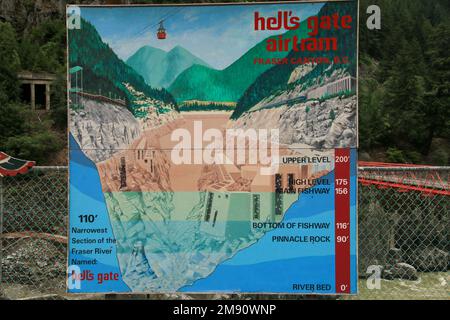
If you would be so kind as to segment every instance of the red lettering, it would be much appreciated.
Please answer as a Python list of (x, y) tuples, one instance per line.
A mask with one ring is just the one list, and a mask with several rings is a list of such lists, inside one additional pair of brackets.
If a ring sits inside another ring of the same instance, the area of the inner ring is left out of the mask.
[(110, 272), (108, 273), (99, 273), (97, 276), (97, 280), (99, 284), (102, 284), (107, 281), (118, 281), (119, 279), (119, 274), (117, 273)]
[(341, 22), (342, 28), (346, 29), (350, 29), (351, 28), (352, 16), (348, 15), (344, 16), (343, 15)]
[(292, 16), (292, 11), (278, 11), (276, 17), (268, 17), (266, 18), (262, 17), (258, 11), (254, 11), (254, 28), (256, 31), (261, 30), (278, 30), (282, 29), (288, 30), (292, 30), (296, 29), (300, 27), (300, 18), (296, 16)]
[(278, 24), (277, 18), (273, 17), (271, 17), (267, 19), (267, 29), (270, 30), (279, 30), (280, 28), (280, 26)]
[(254, 12), (254, 29), (257, 30), (265, 30), (265, 19), (266, 18), (258, 16), (260, 15), (258, 11)]

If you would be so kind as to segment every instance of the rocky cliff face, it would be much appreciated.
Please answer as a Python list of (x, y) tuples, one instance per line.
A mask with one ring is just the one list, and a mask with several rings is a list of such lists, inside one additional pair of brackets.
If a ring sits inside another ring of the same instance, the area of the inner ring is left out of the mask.
[(309, 91), (340, 79), (351, 76), (345, 68), (333, 69), (331, 64), (323, 73), (315, 74), (316, 64), (309, 64), (299, 66), (293, 70), (288, 81), (288, 88), (266, 97), (256, 104), (234, 121), (230, 122), (230, 126), (234, 128), (279, 129), (280, 137), (280, 143), (293, 147), (304, 148), (340, 148), (357, 146), (357, 100), (356, 95), (343, 95), (325, 99), (309, 100), (305, 102), (295, 102), (297, 98), (302, 96), (306, 97)]
[(175, 105), (166, 103), (156, 99), (148, 97), (144, 93), (137, 90), (126, 82), (124, 85), (130, 94), (132, 98), (130, 99), (131, 107), (135, 114), (141, 126), (142, 130), (148, 130), (158, 128), (171, 123), (180, 118), (180, 114), (175, 110)]
[(102, 4), (107, 1), (95, 0), (68, 1), (66, 0), (38, 0), (34, 1), (20, 0), (0, 0), (0, 20), (6, 21), (11, 23), (19, 30), (26, 30), (43, 22), (52, 19), (59, 19), (63, 20), (65, 16), (65, 10), (66, 4), (76, 3), (79, 4)]
[(315, 148), (337, 148), (350, 147), (356, 145), (357, 140), (356, 117), (356, 95), (348, 98), (334, 98), (322, 102), (316, 101), (296, 105), (286, 111), (280, 118), (280, 122), (281, 142), (289, 145), (306, 144)]
[[(124, 85), (133, 97), (130, 101), (131, 106), (136, 114), (135, 116), (128, 108), (107, 102), (94, 100), (86, 98), (80, 98), (80, 104), (84, 108), (77, 110), (70, 109), (70, 130), (80, 147), (89, 158), (95, 162), (101, 162), (110, 158), (115, 154), (131, 148), (133, 143), (146, 131), (158, 129), (162, 133), (166, 127), (170, 129), (172, 124), (181, 116), (175, 109), (174, 105), (165, 103), (159, 100), (147, 97), (145, 94), (136, 90), (129, 84)], [(158, 148), (155, 144), (151, 146)]]
[(105, 102), (101, 102), (83, 98), (81, 98), (81, 103), (85, 109), (70, 112), (70, 130), (80, 147), (89, 158), (95, 162), (99, 162), (109, 158), (115, 153), (128, 147), (135, 139), (139, 137), (141, 130), (139, 122), (133, 116), (130, 111), (124, 107)]
[(257, 111), (246, 113), (237, 120), (230, 123), (231, 127), (247, 129), (251, 128), (260, 129), (274, 129), (278, 128), (280, 132), (280, 143), (293, 147), (331, 148), (348, 147), (355, 145), (357, 141), (356, 114), (357, 109), (356, 96), (352, 96), (347, 98), (341, 97), (332, 98), (321, 102), (317, 101), (310, 101), (303, 103), (298, 103), (290, 106), (286, 105), (270, 109), (261, 109)]

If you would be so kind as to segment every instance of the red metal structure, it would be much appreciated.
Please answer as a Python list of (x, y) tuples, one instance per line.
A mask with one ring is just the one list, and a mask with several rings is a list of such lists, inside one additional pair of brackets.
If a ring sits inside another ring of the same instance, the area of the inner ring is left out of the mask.
[(363, 162), (359, 162), (358, 179), (359, 183), (364, 186), (374, 185), (381, 189), (393, 188), (400, 192), (407, 192), (412, 191), (421, 192), (424, 196), (441, 195), (450, 196), (450, 179), (448, 167), (436, 167), (424, 165), (396, 164), (391, 163)]

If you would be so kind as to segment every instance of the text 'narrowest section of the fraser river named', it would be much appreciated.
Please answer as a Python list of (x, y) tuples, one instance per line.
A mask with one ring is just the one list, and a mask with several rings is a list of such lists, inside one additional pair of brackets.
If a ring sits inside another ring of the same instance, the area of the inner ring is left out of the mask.
[[(90, 259), (71, 259), (71, 265), (95, 265), (99, 263), (95, 256), (103, 256), (113, 254), (113, 247), (116, 243), (116, 239), (106, 236), (102, 237), (101, 235), (108, 235), (109, 233), (108, 228), (82, 228), (72, 227), (71, 230), (72, 235), (71, 238), (71, 244), (70, 253), (74, 256), (86, 256), (93, 257)], [(90, 245), (87, 248), (86, 245)]]

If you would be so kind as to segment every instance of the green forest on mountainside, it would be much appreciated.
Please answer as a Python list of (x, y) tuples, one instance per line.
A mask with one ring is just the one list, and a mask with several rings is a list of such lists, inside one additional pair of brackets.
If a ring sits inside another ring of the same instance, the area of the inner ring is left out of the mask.
[(127, 59), (126, 63), (131, 67), (145, 79), (146, 83), (153, 87), (160, 88), (168, 88), (180, 73), (195, 64), (199, 65), (208, 66), (206, 62), (197, 57), (181, 46), (176, 46), (167, 52), (163, 50), (149, 46), (144, 46), (137, 50), (131, 57)]
[[(267, 38), (249, 50), (241, 57), (225, 69), (221, 70), (213, 69), (205, 66), (195, 65), (182, 72), (168, 89), (178, 101), (193, 100), (228, 102), (234, 102), (238, 100), (244, 92), (255, 80), (260, 74), (269, 69), (272, 65), (257, 64), (255, 65), (253, 61), (255, 57), (272, 58), (284, 58), (289, 53), (281, 51), (269, 52), (266, 50)], [(300, 39), (306, 36), (306, 25), (304, 23), (300, 29), (286, 32), (284, 37), (291, 37), (296, 34)]]
[(200, 103), (193, 102), (186, 105), (187, 104), (179, 106), (179, 111), (183, 112), (184, 111), (232, 111), (234, 110), (234, 106), (232, 106), (219, 103), (221, 102)]
[[(259, 76), (248, 88), (239, 99), (235, 112), (233, 113), (232, 118), (236, 119), (246, 111), (264, 98), (279, 91), (289, 89), (288, 81), (292, 72), (298, 65), (290, 64), (282, 64), (274, 66)], [(334, 56), (348, 56), (350, 63), (349, 65), (338, 65), (334, 64), (330, 69), (328, 64), (319, 64), (300, 81), (306, 82), (312, 78), (323, 74), (326, 68), (329, 75), (338, 68), (345, 68), (348, 72), (354, 76), (356, 75), (356, 57), (352, 54), (348, 54), (357, 49), (348, 50), (355, 47), (356, 40), (354, 33), (350, 30), (320, 30), (317, 38), (337, 37), (338, 41), (338, 51), (309, 52), (295, 51), (291, 51), (288, 56), (288, 59), (298, 59), (302, 57), (327, 57), (332, 61)], [(355, 16), (356, 5), (349, 3), (343, 5), (336, 3), (328, 3), (318, 12), (318, 17), (327, 16), (338, 13), (340, 17), (348, 14)]]
[(104, 95), (111, 94), (111, 96), (116, 96), (130, 98), (128, 91), (122, 83), (129, 83), (137, 90), (144, 93), (146, 96), (169, 103), (174, 103), (173, 97), (164, 89), (156, 89), (152, 88), (146, 84), (144, 79), (132, 68), (120, 60), (108, 44), (104, 43), (94, 26), (81, 18), (81, 29), (77, 30), (69, 30), (69, 47), (70, 51), (69, 60), (70, 68), (77, 66), (82, 66), (84, 71), (83, 90), (91, 93), (98, 94), (100, 89)]
[[(359, 133), (361, 159), (442, 165), (449, 164), (450, 148), (450, 56), (450, 2), (446, 0), (360, 0)], [(14, 156), (37, 160), (39, 165), (52, 164), (65, 164), (66, 133), (67, 127), (66, 98), (65, 31), (64, 14), (55, 13), (43, 19), (21, 16), (18, 10), (9, 20), (0, 21), (0, 105), (2, 113), (0, 120), (0, 149)], [(52, 86), (51, 113), (42, 114), (31, 112), (30, 107), (21, 102), (17, 74), (20, 70), (43, 71), (57, 74), (58, 80)], [(366, 26), (366, 7), (375, 3), (381, 7), (381, 30), (368, 30)], [(31, 6), (40, 6), (39, 1)], [(25, 1), (17, 0), (17, 5)], [(155, 1), (139, 1), (150, 3)], [(169, 1), (176, 3), (184, 1)], [(35, 12), (41, 12), (38, 7)]]
[(365, 11), (361, 12), (362, 17), (360, 24), (359, 117), (360, 149), (367, 152), (374, 158), (381, 157), (391, 162), (426, 163), (441, 165), (449, 165), (450, 159), (450, 2), (446, 0), (425, 1), (421, 0), (362, 0), (360, 6), (362, 11), (372, 4), (377, 4), (381, 9), (381, 30), (369, 30), (366, 26)]

